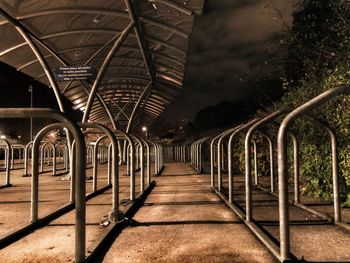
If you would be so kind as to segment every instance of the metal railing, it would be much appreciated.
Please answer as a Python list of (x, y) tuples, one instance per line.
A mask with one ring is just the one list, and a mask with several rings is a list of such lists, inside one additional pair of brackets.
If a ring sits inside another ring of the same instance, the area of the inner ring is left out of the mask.
[[(204, 138), (194, 141), (190, 147), (190, 161), (192, 166), (197, 172), (201, 171), (200, 159), (201, 153), (200, 142), (210, 141), (210, 168), (211, 187), (244, 222), (281, 263), (292, 259), (290, 248), (290, 229), (289, 206), (292, 205), (305, 210), (323, 219), (349, 230), (348, 224), (342, 222), (340, 205), (337, 138), (333, 129), (327, 124), (310, 115), (311, 111), (336, 96), (350, 93), (350, 87), (339, 87), (327, 91), (312, 99), (296, 109), (287, 108), (278, 110), (262, 118), (254, 119), (246, 123), (230, 128), (211, 138)], [(331, 155), (333, 195), (333, 218), (318, 211), (300, 202), (300, 183), (299, 143), (297, 136), (290, 128), (293, 122), (300, 117), (309, 118), (311, 124), (316, 125), (328, 133), (331, 150)], [(261, 229), (253, 215), (253, 177), (255, 186), (259, 189), (278, 197), (279, 203), (278, 209), (279, 213), (279, 244)], [(233, 159), (234, 141), (240, 135), (244, 135), (244, 165), (245, 210), (235, 203), (233, 187)], [(262, 151), (269, 158), (269, 168), (270, 184), (269, 189), (262, 187), (259, 180), (258, 151)], [(287, 153), (287, 137), (290, 137), (293, 145), (293, 169), (294, 199), (290, 200), (288, 183), (289, 179)], [(168, 146), (167, 154), (176, 161), (182, 161), (186, 159), (184, 149), (185, 145)], [(278, 131), (275, 145), (274, 138), (262, 128), (268, 125)], [(267, 141), (266, 147), (257, 149), (257, 143), (255, 139), (260, 137)], [(228, 177), (228, 193), (223, 187), (223, 171)], [(278, 177), (275, 176), (275, 152), (277, 152)], [(276, 194), (276, 179), (278, 183), (278, 191)], [(277, 121), (283, 117), (282, 123)], [(226, 156), (224, 152), (226, 146), (227, 150)]]

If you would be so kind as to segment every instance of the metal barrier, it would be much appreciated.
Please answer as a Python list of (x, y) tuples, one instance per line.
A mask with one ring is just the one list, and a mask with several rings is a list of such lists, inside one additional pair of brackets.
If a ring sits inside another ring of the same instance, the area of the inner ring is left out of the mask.
[(119, 180), (118, 157), (118, 147), (117, 140), (115, 136), (113, 131), (101, 124), (95, 123), (78, 123), (80, 128), (90, 128), (97, 129), (101, 131), (106, 134), (98, 139), (95, 144), (94, 159), (94, 166), (93, 170), (94, 174), (93, 179), (94, 179), (93, 184), (93, 191), (97, 191), (97, 154), (96, 147), (98, 147), (98, 143), (104, 139), (108, 137), (110, 141), (111, 145), (112, 158), (111, 159), (111, 178), (108, 178), (108, 183), (112, 183), (112, 210), (108, 218), (112, 221), (119, 221), (121, 218), (121, 213), (119, 210)]
[(87, 164), (88, 164), (92, 163), (93, 159), (93, 151), (94, 147), (93, 146), (89, 144), (88, 146), (87, 144), (87, 148), (86, 151), (87, 155), (86, 160), (87, 158)]
[[(107, 138), (107, 136), (102, 136), (98, 138), (94, 145), (93, 158), (93, 165), (92, 163), (93, 171), (93, 176), (92, 174), (93, 179), (93, 183), (92, 192), (96, 192), (97, 190), (97, 179), (98, 163), (98, 155), (99, 145), (101, 141)], [(102, 158), (101, 154), (100, 157), (101, 158)], [(101, 165), (101, 162), (100, 163)]]
[(10, 158), (12, 150), (12, 148), (9, 142), (5, 139), (0, 139), (1, 140), (5, 143), (6, 147), (5, 149), (4, 162), (5, 167), (6, 171), (5, 176), (5, 181), (4, 185), (1, 186), (1, 188), (13, 186), (12, 185), (10, 181), (11, 165), (11, 163)]
[[(289, 212), (288, 191), (287, 146), (287, 130), (294, 120), (304, 114), (309, 113), (313, 109), (323, 104), (333, 97), (348, 93), (350, 92), (350, 86), (344, 86), (329, 90), (321, 94), (289, 113), (283, 120), (279, 129), (278, 136), (278, 165), (279, 193), (279, 208), (280, 230), (280, 260), (283, 261), (290, 259), (290, 245)], [(337, 173), (336, 169), (337, 165), (336, 155), (335, 138), (331, 136), (332, 142), (332, 158), (333, 166), (333, 176)]]
[[(76, 141), (77, 148), (76, 153), (76, 158), (80, 160), (84, 160), (84, 162), (76, 162), (76, 166), (74, 167), (76, 175), (75, 179), (76, 181), (75, 202), (76, 212), (75, 235), (75, 262), (83, 262), (85, 259), (85, 183), (85, 148), (83, 136), (78, 126), (69, 118), (63, 114), (51, 109), (6, 108), (7, 109), (0, 109), (0, 118), (45, 118), (54, 119), (61, 122), (61, 124), (56, 124), (56, 127), (65, 127), (69, 129)], [(41, 130), (34, 141), (32, 153), (33, 162), (32, 169), (31, 215), (31, 219), (34, 223), (38, 218), (38, 154), (40, 141), (53, 126)]]
[[(259, 134), (267, 140), (269, 147), (269, 153), (270, 171), (270, 190), (273, 194), (275, 190), (275, 186), (274, 167), (274, 145), (272, 140), (270, 136), (265, 133), (261, 131), (257, 130), (258, 135)], [(256, 157), (254, 162), (255, 164), (255, 175), (256, 173), (255, 184), (257, 185), (259, 184), (258, 177), (258, 164), (256, 159)], [(256, 150), (255, 148), (255, 152), (256, 154)]]
[[(284, 114), (290, 110), (287, 109), (280, 109), (256, 122), (250, 127), (246, 134), (245, 141), (245, 172), (246, 194), (246, 219), (248, 222), (251, 221), (252, 215), (252, 193), (251, 170), (251, 156), (250, 145), (252, 136), (255, 130), (259, 127)], [(257, 169), (257, 161), (255, 157), (255, 166)], [(255, 175), (256, 179), (256, 185), (257, 183), (257, 170)]]
[(45, 151), (48, 145), (49, 146), (51, 147), (51, 150), (55, 148), (53, 144), (54, 143), (49, 142), (45, 142), (41, 144), (39, 149), (40, 151), (40, 173), (44, 173), (45, 171), (44, 172), (44, 167), (45, 159), (46, 159), (46, 163), (49, 164), (48, 162), (49, 158), (46, 158), (46, 157), (47, 150), (45, 153)]
[(28, 171), (28, 166), (29, 154), (32, 152), (28, 149), (32, 148), (33, 144), (33, 141), (29, 142), (25, 147), (24, 158), (24, 171), (23, 176), (29, 176)]
[[(69, 164), (68, 166), (69, 160), (69, 152), (68, 147), (66, 143), (60, 141), (55, 144), (55, 151), (58, 151), (58, 155), (59, 161), (61, 164), (63, 160), (63, 168), (67, 174), (68, 170)], [(62, 155), (61, 147), (64, 147), (64, 150)]]
[(153, 154), (154, 152), (154, 173), (155, 175), (159, 175), (164, 165), (163, 162), (163, 157), (162, 159), (163, 153), (163, 146), (159, 144), (149, 141), (150, 145), (151, 143), (154, 149)]
[(203, 172), (202, 171), (202, 147), (203, 143), (209, 139), (209, 137), (204, 137), (206, 138), (200, 139), (191, 144), (191, 166), (199, 173)]
[(16, 163), (20, 164), (22, 163), (21, 160), (23, 158), (25, 147), (23, 145), (17, 144), (11, 144), (12, 149), (11, 154), (11, 169), (15, 169), (15, 150), (19, 151), (18, 152), (18, 162)]
[[(272, 253), (277, 258), (282, 262), (292, 260), (290, 250), (290, 235), (289, 208), (290, 204), (305, 210), (348, 230), (350, 230), (349, 224), (342, 222), (339, 192), (339, 182), (337, 142), (336, 134), (329, 125), (307, 114), (313, 109), (321, 105), (336, 96), (350, 93), (350, 87), (339, 87), (326, 91), (303, 105), (293, 110), (287, 108), (278, 110), (262, 118), (255, 119), (227, 130), (210, 139), (210, 167), (211, 187), (236, 213)], [(299, 143), (297, 137), (290, 129), (292, 122), (301, 116), (305, 117), (328, 133), (331, 148), (334, 218), (333, 218), (300, 203), (299, 174)], [(253, 216), (252, 173), (252, 158), (254, 165), (254, 183), (257, 187), (278, 197), (279, 201), (279, 210), (280, 246), (277, 246), (274, 240), (256, 224)], [(240, 134), (245, 133), (244, 147), (245, 167), (244, 177), (245, 189), (245, 213), (239, 206), (234, 203), (233, 183), (233, 140)], [(259, 185), (258, 150), (254, 135), (263, 137), (269, 146), (260, 150), (266, 150), (266, 155), (269, 159), (270, 179), (270, 190)], [(289, 200), (288, 187), (287, 141), (287, 135), (291, 138), (293, 145), (294, 200)], [(201, 145), (210, 138), (203, 138), (195, 141), (191, 144), (189, 153), (191, 165), (197, 172), (201, 172)], [(274, 145), (272, 137), (260, 129), (264, 125), (271, 125), (279, 128), (277, 140), (278, 166), (278, 179), (274, 174)], [(187, 161), (186, 144), (182, 145), (167, 146), (165, 152), (166, 156), (180, 162)], [(226, 197), (222, 191), (222, 173), (225, 169), (225, 160), (227, 160), (229, 191)], [(276, 118), (283, 116), (286, 115), (281, 123), (276, 122)], [(277, 178), (278, 180), (278, 194), (275, 193), (275, 184)], [(223, 154), (227, 142), (227, 157)]]
[(138, 156), (136, 163), (136, 167), (140, 169), (140, 189), (142, 193), (144, 190), (144, 146), (142, 141), (137, 137), (133, 135), (130, 136), (137, 142), (137, 146), (139, 147), (135, 148), (140, 150), (136, 150), (136, 156)]
[[(146, 185), (148, 186), (151, 182), (151, 172), (150, 155), (150, 147), (149, 143), (145, 140), (144, 139), (140, 139), (146, 148), (146, 163), (147, 177), (147, 181)], [(144, 184), (144, 181), (142, 181), (142, 184)]]
[(128, 143), (128, 147), (130, 150), (128, 155), (127, 153), (127, 173), (130, 177), (130, 200), (133, 201), (135, 200), (135, 158), (134, 154), (135, 152), (135, 148), (134, 143), (132, 139), (129, 134), (122, 132), (124, 131), (116, 130), (118, 131), (113, 131), (115, 134), (120, 136), (125, 139), (124, 144), (125, 146), (126, 144), (126, 140)]

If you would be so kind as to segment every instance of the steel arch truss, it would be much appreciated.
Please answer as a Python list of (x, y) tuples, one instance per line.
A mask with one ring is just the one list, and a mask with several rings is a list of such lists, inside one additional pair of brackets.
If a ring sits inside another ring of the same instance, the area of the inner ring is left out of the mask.
[[(174, 98), (183, 83), (189, 37), (193, 26), (194, 14), (201, 14), (204, 0), (114, 0), (44, 1), (28, 0), (24, 1), (4, 0), (0, 2), (0, 30), (2, 38), (0, 45), (0, 60), (24, 73), (53, 88), (57, 101), (62, 94), (71, 101), (74, 109), (79, 109), (84, 112), (83, 121), (96, 121), (116, 127), (123, 128), (128, 132), (139, 123), (147, 124), (159, 116)], [(57, 83), (53, 78), (53, 71), (60, 66), (81, 66), (89, 65), (97, 68), (97, 77), (94, 82), (77, 81)]]

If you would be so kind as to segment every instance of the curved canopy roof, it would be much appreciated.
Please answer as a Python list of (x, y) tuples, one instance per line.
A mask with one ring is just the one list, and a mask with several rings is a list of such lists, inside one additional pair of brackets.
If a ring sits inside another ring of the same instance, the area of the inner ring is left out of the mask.
[[(72, 102), (75, 108), (84, 111), (84, 118), (103, 123), (111, 123), (113, 118), (119, 127), (128, 130), (136, 125), (141, 118), (144, 125), (156, 118), (174, 98), (182, 84), (184, 76), (188, 43), (193, 25), (194, 14), (201, 14), (204, 0), (60, 0), (1, 0), (0, 5), (0, 60), (35, 78), (53, 89), (57, 98), (62, 94)], [(53, 77), (54, 70), (63, 66), (92, 66), (97, 68), (97, 76), (95, 80), (85, 81), (56, 82)]]

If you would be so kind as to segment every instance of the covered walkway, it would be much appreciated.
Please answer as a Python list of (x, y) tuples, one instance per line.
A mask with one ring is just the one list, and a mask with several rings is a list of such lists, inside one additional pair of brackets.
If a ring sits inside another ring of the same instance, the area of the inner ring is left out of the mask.
[(210, 177), (206, 175), (196, 174), (194, 170), (186, 164), (180, 163), (168, 163), (162, 176), (157, 179), (157, 185), (145, 202), (144, 206), (135, 215), (132, 226), (124, 230), (114, 243), (106, 255), (103, 262), (229, 262), (275, 262), (272, 256), (250, 232), (234, 213), (230, 211), (221, 199), (210, 191)]
[[(99, 181), (99, 192), (91, 192), (92, 181), (86, 181), (88, 192), (86, 218), (87, 229), (86, 234), (87, 258), (88, 262), (275, 262), (274, 257), (254, 236), (234, 212), (230, 210), (220, 198), (210, 190), (210, 174), (197, 174), (193, 168), (185, 163), (165, 163), (165, 168), (161, 176), (153, 177), (156, 181), (156, 185), (133, 217), (128, 211), (133, 207), (133, 203), (127, 202), (129, 193), (128, 180), (124, 166), (119, 167), (121, 179), (120, 186), (121, 209), (129, 218), (120, 223), (102, 226), (103, 216), (108, 214), (111, 204), (111, 190), (108, 184), (106, 174), (106, 165), (100, 165), (98, 171), (101, 175)], [(17, 240), (12, 238), (8, 243), (1, 239), (0, 262), (4, 263), (25, 262), (72, 262), (74, 258), (74, 234), (75, 228), (74, 211), (66, 210), (55, 219), (28, 233)], [(4, 189), (7, 197), (0, 204), (2, 212), (0, 216), (1, 230), (1, 236), (4, 237), (7, 233), (16, 231), (19, 226), (24, 226), (27, 222), (30, 199), (30, 177), (22, 177), (22, 170), (13, 170), (13, 182), (15, 186)], [(40, 177), (41, 184), (39, 209), (41, 218), (64, 205), (69, 196), (69, 181), (63, 180), (58, 176), (53, 176), (49, 173), (43, 173)], [(139, 173), (136, 175), (136, 188), (139, 189)], [(118, 230), (105, 239), (108, 233), (113, 233), (113, 228)], [(92, 172), (89, 168), (88, 175)], [(141, 193), (137, 190), (137, 196)]]
[[(228, 1), (234, 3), (226, 27), (216, 20), (227, 7), (216, 3), (226, 1), (182, 0), (78, 0), (74, 1), (0, 0), (0, 62), (22, 73), (21, 78), (32, 77), (10, 107), (0, 106), (1, 125), (8, 126), (8, 131), (0, 131), (0, 263), (21, 262), (74, 262), (78, 263), (117, 262), (350, 262), (350, 193), (349, 100), (343, 100), (350, 92), (349, 82), (339, 83), (337, 72), (334, 84), (324, 87), (330, 76), (309, 87), (320, 86), (299, 102), (276, 102), (271, 99), (293, 89), (285, 88), (304, 82), (303, 74), (294, 82), (282, 74), (266, 83), (260, 72), (273, 77), (271, 45), (261, 48), (260, 41), (256, 41), (256, 53), (252, 52), (251, 36), (260, 35), (261, 27), (249, 28), (245, 20), (251, 20), (256, 12), (247, 12), (249, 6), (267, 9), (263, 1)], [(226, 100), (231, 90), (236, 90), (234, 109), (220, 102), (217, 111), (210, 106), (202, 119), (213, 119), (211, 123), (204, 122), (199, 130), (179, 111), (181, 122), (171, 127), (160, 119), (178, 95), (181, 106), (187, 101), (182, 89), (191, 87), (196, 102), (206, 104), (206, 96), (201, 97), (202, 90), (209, 88)], [(35, 99), (43, 84), (50, 88), (57, 104), (41, 109)], [(210, 18), (197, 33), (202, 45), (189, 45), (195, 21), (200, 14)], [(331, 63), (323, 63), (327, 73), (336, 56), (332, 43), (329, 55)], [(3, 98), (12, 92), (10, 82), (4, 77)], [(228, 60), (227, 50), (240, 54), (245, 60)], [(210, 27), (215, 23), (220, 26), (220, 34), (210, 34)], [(198, 68), (214, 73), (208, 82)], [(197, 88), (186, 76), (193, 75), (201, 84)], [(242, 29), (249, 37), (243, 43), (238, 43)], [(206, 44), (214, 45), (215, 52), (206, 54)], [(265, 108), (253, 116), (251, 110), (258, 105)], [(209, 2), (215, 3), (217, 14), (211, 13)], [(79, 111), (77, 117), (70, 116), (68, 108)], [(319, 110), (324, 108), (334, 113), (322, 116)], [(188, 62), (191, 55), (197, 66), (189, 67)], [(228, 121), (221, 122), (220, 112), (225, 112)], [(201, 60), (189, 53), (197, 49)], [(313, 182), (311, 191), (305, 191), (309, 181)], [(348, 80), (348, 63), (345, 75), (339, 78)], [(19, 103), (21, 97), (27, 98), (28, 102)], [(277, 32), (268, 35), (277, 40)], [(268, 40), (267, 35), (261, 34), (262, 41)], [(267, 90), (276, 90), (276, 94), (267, 94)], [(226, 71), (227, 65), (237, 70)], [(248, 103), (236, 99), (246, 97)], [(231, 22), (237, 16), (240, 23)], [(236, 45), (226, 42), (232, 38)], [(278, 20), (279, 15), (267, 19)], [(284, 46), (284, 39), (277, 41)]]

